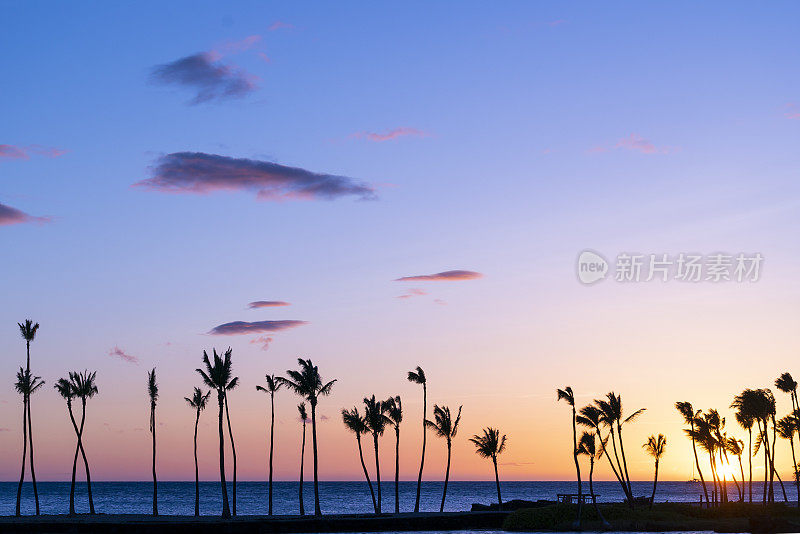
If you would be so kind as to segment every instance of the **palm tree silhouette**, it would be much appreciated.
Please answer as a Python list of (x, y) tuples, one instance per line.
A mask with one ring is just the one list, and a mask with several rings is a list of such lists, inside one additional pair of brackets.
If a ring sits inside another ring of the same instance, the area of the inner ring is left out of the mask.
[(425, 374), (421, 367), (418, 365), (414, 371), (409, 371), (407, 375), (408, 381), (422, 385), (423, 389), (423, 416), (422, 420), (423, 426), (423, 434), (422, 449), (420, 465), (417, 484), (414, 511), (415, 513), (419, 512), (421, 487), (422, 477), (425, 457), (427, 422), (427, 383)]
[(224, 401), (226, 418), (229, 437), (231, 445), (233, 465), (232, 490), (232, 513), (235, 517), (237, 514), (237, 458), (235, 444), (232, 432), (232, 426), (229, 411), (228, 392), (234, 390), (238, 385), (238, 377), (233, 377), (228, 383), (225, 389)]
[(774, 477), (774, 459), (770, 451), (770, 444), (768, 428), (770, 421), (774, 419), (775, 411), (775, 400), (770, 390), (766, 389), (746, 389), (735, 397), (730, 407), (755, 422), (757, 429), (756, 440), (753, 455), (758, 454), (759, 450), (763, 448), (764, 454), (764, 482), (762, 499), (764, 503), (774, 501), (774, 491), (772, 481)]
[[(78, 438), (78, 429), (72, 408), (72, 402), (75, 397), (75, 393), (70, 382), (67, 378), (60, 378), (53, 386), (66, 401), (69, 416), (76, 434), (76, 438)], [(73, 464), (70, 492), (69, 511), (70, 516), (75, 514), (74, 499), (75, 490), (76, 472), (77, 459), (80, 446), (81, 445), (77, 444)]]
[(653, 435), (649, 436), (643, 447), (649, 455), (653, 457), (655, 461), (655, 467), (653, 488), (649, 506), (652, 508), (655, 496), (658, 476), (658, 469), (660, 460), (664, 453), (667, 442), (666, 437), (662, 434), (658, 434), (658, 436)]
[(399, 513), (399, 455), (400, 433), (400, 424), (403, 418), (402, 405), (400, 396), (397, 396), (388, 398), (384, 403), (386, 409), (386, 413), (390, 423), (394, 427), (396, 436), (395, 459), (395, 514)]
[(494, 468), (498, 501), (498, 509), (502, 511), (502, 502), (497, 461), (497, 456), (505, 450), (507, 438), (505, 434), (500, 437), (500, 430), (488, 427), (483, 430), (483, 435), (474, 435), (470, 440), (476, 447), (476, 453), (483, 458), (491, 458)]
[(798, 506), (800, 506), (800, 473), (798, 473), (797, 463), (793, 441), (794, 441), (794, 437), (798, 430), (798, 420), (796, 416), (792, 415), (788, 415), (777, 421), (777, 432), (779, 436), (789, 441), (791, 446), (793, 465), (793, 474), (797, 492)]
[[(24, 428), (23, 433), (27, 443), (30, 442), (30, 468), (35, 500), (36, 515), (40, 514), (38, 491), (35, 474), (34, 455), (34, 445), (32, 435), (32, 429), (30, 403), (31, 403), (30, 395), (33, 391), (23, 395), (24, 414), (23, 425), (27, 425), (27, 436)], [(22, 323), (18, 323), (19, 330), (21, 335), (26, 342), (26, 371), (29, 377), (31, 373), (30, 366), (30, 344), (34, 340), (39, 328), (39, 323), (33, 323), (31, 319), (27, 319)], [(19, 489), (18, 493), (21, 492), (22, 479), (24, 478), (24, 466)], [(19, 505), (17, 508), (17, 515), (19, 515)], [(30, 385), (34, 385), (32, 381)]]
[(604, 528), (609, 529), (610, 525), (604, 517), (597, 503), (593, 488), (593, 474), (595, 458), (599, 459), (604, 453), (604, 443), (601, 443), (601, 448), (598, 452), (596, 448), (596, 436), (595, 432), (590, 432), (584, 431), (579, 441), (578, 450), (578, 454), (588, 456), (590, 461), (589, 482), (590, 493), (595, 511), (603, 524)]
[(735, 417), (739, 425), (748, 431), (748, 462), (749, 466), (748, 483), (749, 502), (753, 503), (752, 488), (752, 458), (754, 454), (753, 449), (752, 429), (756, 422), (754, 414), (750, 411), (750, 406), (744, 403), (740, 395), (735, 398), (731, 408), (736, 408)]
[(744, 502), (745, 496), (745, 479), (742, 461), (741, 457), (744, 451), (744, 441), (731, 437), (727, 439), (726, 447), (727, 451), (738, 458), (738, 462), (740, 466), (740, 470), (742, 478), (742, 488), (740, 492), (740, 502)]
[(87, 483), (87, 490), (90, 508), (90, 514), (95, 514), (89, 465), (82, 438), (85, 422), (87, 400), (93, 397), (99, 392), (95, 382), (96, 376), (96, 371), (90, 373), (86, 370), (82, 372), (70, 372), (69, 377), (72, 388), (76, 396), (81, 399), (81, 405), (82, 409), (81, 418), (81, 422), (78, 431), (78, 449), (80, 450), (84, 464)]
[(319, 502), (318, 479), (318, 454), (316, 424), (316, 408), (319, 397), (329, 395), (336, 380), (331, 381), (324, 384), (317, 368), (310, 359), (299, 358), (300, 371), (292, 370), (287, 371), (288, 378), (284, 377), (276, 377), (276, 380), (286, 386), (298, 395), (304, 397), (309, 403), (311, 407), (312, 423), (312, 440), (314, 472), (315, 515), (321, 515), (321, 510)]
[(206, 351), (203, 352), (203, 362), (205, 369), (196, 369), (203, 379), (204, 384), (217, 392), (218, 408), (218, 423), (220, 466), (220, 476), (222, 496), (222, 518), (229, 518), (231, 514), (228, 500), (227, 485), (225, 480), (224, 449), (223, 414), (225, 402), (226, 389), (231, 381), (232, 369), (231, 355), (233, 351), (229, 348), (222, 358), (213, 348), (213, 365), (211, 362)]
[[(634, 420), (646, 410), (640, 409), (636, 411), (628, 417), (624, 417), (621, 395), (616, 394), (612, 391), (607, 394), (605, 400), (596, 400), (595, 404), (600, 410), (602, 414), (602, 420), (609, 428), (612, 441), (612, 445), (615, 455), (620, 473), (624, 479), (631, 506), (634, 506), (633, 496), (630, 478), (628, 472), (622, 433), (622, 425)], [(622, 459), (621, 467), (617, 453), (616, 441), (619, 441), (619, 449)]]
[(259, 385), (256, 386), (256, 390), (270, 394), (271, 413), (270, 436), (269, 459), (268, 506), (268, 515), (272, 515), (273, 509), (273, 490), (273, 458), (274, 436), (274, 394), (283, 385), (279, 382), (276, 382), (276, 377), (273, 375), (265, 375), (267, 386), (263, 387)]
[(562, 389), (557, 389), (557, 401), (565, 400), (571, 408), (572, 414), (573, 446), (572, 453), (577, 475), (578, 497), (577, 517), (576, 524), (579, 529), (580, 527), (582, 514), (581, 513), (583, 500), (582, 495), (582, 485), (580, 467), (578, 459), (578, 448), (577, 433), (576, 412), (575, 401), (573, 391), (569, 385)]
[(376, 475), (377, 497), (377, 514), (382, 513), (381, 484), (379, 454), (379, 437), (384, 433), (386, 426), (390, 421), (385, 414), (386, 407), (381, 401), (377, 401), (374, 394), (369, 398), (365, 397), (363, 401), (365, 405), (365, 414), (364, 418), (370, 432), (372, 433), (375, 453)]
[(457, 417), (453, 421), (449, 407), (446, 406), (442, 407), (434, 404), (434, 421), (426, 420), (426, 425), (436, 432), (437, 435), (446, 439), (447, 449), (447, 460), (446, 473), (443, 490), (443, 494), (440, 508), (440, 512), (443, 512), (449, 478), (449, 474), (451, 461), (452, 439), (456, 436), (463, 406), (459, 406)]
[(378, 506), (374, 491), (363, 456), (363, 451), (361, 441), (361, 435), (369, 432), (365, 419), (361, 416), (356, 407), (351, 410), (342, 409), (342, 414), (343, 422), (346, 428), (354, 433), (356, 438), (360, 461), (365, 477), (369, 487), (374, 508), (376, 515), (378, 512)]
[(157, 496), (156, 456), (156, 405), (158, 397), (158, 386), (156, 380), (155, 367), (150, 371), (148, 371), (148, 392), (150, 403), (150, 430), (152, 437), (152, 465), (153, 487), (153, 515), (158, 517)]
[(686, 424), (690, 425), (690, 431), (688, 434), (692, 440), (692, 447), (695, 459), (695, 463), (702, 485), (707, 505), (709, 502), (708, 492), (704, 477), (701, 470), (697, 453), (696, 444), (691, 431), (694, 431), (694, 423), (695, 419), (700, 412), (695, 412), (691, 403), (689, 402), (676, 402), (675, 407), (684, 418)]
[[(27, 401), (33, 393), (39, 389), (44, 383), (40, 377), (31, 375), (30, 371), (20, 367), (15, 385), (16, 391), (23, 396), (23, 438), (24, 442), (23, 449), (22, 465), (20, 481), (18, 487), (16, 506), (16, 515), (20, 516), (21, 493), (24, 476), (29, 434), (31, 428), (29, 406)], [(36, 508), (36, 513), (39, 514), (38, 494), (35, 490)], [(33, 455), (31, 451), (31, 466), (33, 463)], [(34, 491), (36, 487), (34, 482)], [(32, 449), (32, 439), (31, 444)]]
[(301, 448), (300, 475), (299, 486), (299, 506), (301, 515), (305, 515), (303, 496), (304, 482), (303, 484), (304, 461), (304, 456), (306, 437), (306, 425), (308, 418), (305, 402), (302, 402), (297, 406), (299, 415), (303, 425)]
[(627, 499), (632, 502), (631, 496), (629, 495), (627, 486), (620, 472), (611, 457), (607, 449), (607, 443), (613, 431), (613, 427), (611, 427), (608, 433), (604, 438), (602, 434), (602, 427), (607, 427), (602, 411), (595, 405), (589, 405), (580, 409), (579, 414), (576, 418), (577, 423), (592, 429), (596, 434), (601, 448), (598, 460), (601, 455), (606, 457), (614, 475), (620, 484)]
[(197, 440), (199, 420), (200, 414), (206, 407), (211, 391), (204, 393), (199, 387), (194, 387), (193, 397), (183, 397), (186, 401), (196, 412), (196, 419), (194, 429), (194, 458), (196, 479), (195, 504), (195, 516), (199, 516), (199, 473), (197, 451)]

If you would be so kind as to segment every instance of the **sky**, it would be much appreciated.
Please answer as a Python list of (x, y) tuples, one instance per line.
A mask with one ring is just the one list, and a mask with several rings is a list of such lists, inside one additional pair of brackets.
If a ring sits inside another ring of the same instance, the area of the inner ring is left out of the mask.
[[(509, 435), (499, 474), (505, 480), (569, 480), (572, 476), (570, 408), (556, 401), (556, 387), (572, 386), (579, 407), (612, 390), (621, 393), (626, 411), (648, 409), (625, 433), (631, 479), (650, 479), (653, 465), (640, 446), (651, 433), (669, 438), (659, 477), (681, 481), (691, 477), (691, 447), (673, 404), (681, 399), (728, 416), (728, 434), (745, 437), (727, 406), (744, 387), (769, 387), (782, 371), (797, 374), (798, 332), (800, 77), (796, 3), (633, 3), (550, 2), (376, 3), (159, 2), (58, 4), (2, 1), (0, 76), (0, 230), (2, 295), (0, 340), (0, 480), (17, 478), (21, 451), (21, 401), (12, 384), (26, 353), (16, 323), (30, 317), (42, 325), (32, 347), (32, 368), (47, 384), (32, 400), (38, 479), (67, 480), (75, 441), (65, 405), (51, 385), (72, 370), (96, 370), (99, 395), (89, 402), (84, 444), (97, 480), (146, 480), (150, 475), (148, 371), (155, 366), (161, 391), (158, 407), (159, 479), (192, 480), (193, 411), (184, 400), (198, 384), (202, 351), (231, 349), (241, 386), (230, 395), (240, 480), (265, 479), (269, 398), (254, 388), (309, 357), (336, 386), (319, 406), (320, 476), (327, 481), (362, 478), (353, 435), (345, 431), (339, 413), (369, 395), (402, 397), (401, 479), (415, 480), (421, 439), (422, 391), (405, 374), (420, 364), (428, 375), (428, 402), (464, 409), (450, 479), (491, 480), (491, 466), (466, 439), (490, 425)], [(589, 248), (613, 263), (619, 254), (762, 254), (760, 277), (755, 282), (578, 282), (575, 258)], [(301, 432), (294, 395), (282, 389), (276, 396), (276, 479), (296, 480)], [(214, 407), (200, 417), (200, 478), (216, 478)], [(443, 479), (445, 442), (429, 436), (425, 478)], [(381, 461), (391, 472), (393, 435), (381, 438)], [(783, 442), (776, 461), (790, 478), (790, 450)], [(789, 396), (777, 394), (779, 414), (790, 411)], [(603, 463), (597, 479), (614, 476)]]

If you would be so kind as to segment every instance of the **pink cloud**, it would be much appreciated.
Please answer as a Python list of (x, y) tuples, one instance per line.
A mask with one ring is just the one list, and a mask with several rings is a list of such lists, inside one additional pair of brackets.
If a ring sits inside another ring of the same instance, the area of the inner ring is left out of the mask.
[(39, 224), (51, 221), (48, 217), (42, 217), (32, 216), (17, 209), (0, 203), (0, 226), (28, 223), (37, 223)]
[(375, 142), (382, 142), (394, 140), (404, 136), (419, 137), (427, 137), (431, 134), (414, 128), (406, 127), (398, 127), (384, 133), (366, 132), (358, 132), (350, 136), (361, 139), (366, 139)]
[(213, 328), (209, 333), (213, 335), (231, 335), (256, 334), (286, 330), (307, 324), (307, 321), (293, 320), (278, 320), (274, 321), (263, 321), (253, 322), (237, 321), (223, 324)]
[(156, 66), (151, 71), (150, 77), (153, 82), (188, 89), (196, 93), (189, 104), (194, 105), (211, 101), (221, 101), (246, 96), (257, 89), (258, 78), (244, 70), (221, 62), (222, 54), (216, 51), (202, 52), (181, 58), (172, 62)]
[(434, 303), (438, 304), (439, 305), (447, 305), (447, 302), (441, 299), (434, 299)]
[(107, 354), (112, 357), (116, 357), (126, 362), (137, 364), (139, 363), (139, 359), (137, 357), (127, 353), (122, 349), (116, 346), (109, 350)]
[(19, 146), (4, 144), (0, 144), (0, 159), (30, 159), (30, 155), (33, 154), (49, 158), (54, 158), (66, 154), (67, 150), (51, 147), (47, 147), (39, 145)]
[(248, 303), (248, 308), (253, 309), (268, 307), (275, 307), (288, 306), (291, 304), (284, 301), (256, 301)]
[(615, 147), (638, 152), (645, 154), (665, 154), (671, 151), (666, 147), (656, 147), (653, 143), (637, 134), (630, 134), (630, 135), (618, 141)]
[(785, 109), (784, 116), (789, 119), (794, 120), (800, 120), (800, 108), (797, 104), (793, 103), (787, 103)]
[(404, 294), (400, 295), (394, 298), (402, 299), (406, 299), (418, 296), (422, 296), (427, 295), (427, 291), (417, 288), (411, 288)]
[(405, 276), (394, 280), (397, 281), (458, 281), (478, 279), (483, 277), (483, 274), (478, 272), (463, 270), (452, 270), (428, 275), (423, 275)]
[(293, 29), (295, 26), (289, 23), (284, 22), (280, 21), (275, 21), (268, 27), (268, 31), (274, 31), (282, 29)]
[(272, 60), (271, 59), (266, 53), (262, 52), (258, 52), (258, 55), (260, 59), (267, 63), (271, 63)]
[(229, 41), (224, 43), (215, 50), (221, 55), (224, 55), (242, 52), (250, 49), (260, 42), (262, 39), (262, 35), (251, 35), (243, 39), (236, 41)]
[(261, 344), (261, 350), (266, 351), (268, 350), (269, 346), (273, 340), (273, 337), (269, 336), (260, 336), (250, 341), (251, 344)]
[(604, 153), (608, 152), (608, 148), (601, 146), (596, 146), (589, 148), (587, 151), (587, 153), (591, 154)]

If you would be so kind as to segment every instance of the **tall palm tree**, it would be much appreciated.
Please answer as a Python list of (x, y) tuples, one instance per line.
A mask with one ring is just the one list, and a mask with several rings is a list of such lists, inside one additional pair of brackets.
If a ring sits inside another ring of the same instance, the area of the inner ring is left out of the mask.
[(434, 421), (426, 420), (426, 425), (432, 429), (438, 436), (446, 439), (447, 449), (447, 460), (446, 473), (443, 490), (443, 494), (440, 508), (440, 512), (444, 512), (444, 507), (448, 483), (451, 460), (452, 440), (456, 435), (461, 416), (462, 406), (459, 406), (458, 412), (454, 421), (448, 406), (440, 407), (434, 403)]
[(620, 484), (624, 494), (631, 503), (633, 498), (628, 494), (628, 488), (620, 472), (611, 457), (607, 448), (607, 444), (613, 430), (613, 426), (607, 435), (603, 438), (602, 429), (607, 426), (602, 411), (595, 405), (588, 405), (580, 409), (579, 414), (576, 418), (577, 423), (592, 429), (597, 436), (601, 449), (598, 455), (598, 460), (602, 456), (606, 457), (613, 473)]
[(779, 378), (775, 380), (775, 385), (778, 390), (790, 394), (792, 405), (792, 414), (800, 410), (800, 404), (798, 404), (797, 390), (798, 384), (793, 378), (791, 374), (787, 372), (783, 372)]
[(197, 450), (197, 443), (198, 429), (200, 413), (206, 408), (208, 400), (211, 394), (210, 390), (205, 393), (199, 388), (195, 386), (192, 398), (185, 397), (186, 402), (196, 411), (196, 419), (194, 429), (194, 457), (196, 481), (195, 502), (195, 516), (199, 516), (199, 472)]
[(604, 445), (601, 441), (601, 447), (599, 452), (596, 447), (596, 442), (597, 436), (595, 432), (590, 432), (584, 431), (579, 441), (578, 450), (578, 454), (588, 456), (590, 461), (589, 482), (590, 493), (595, 511), (603, 524), (604, 528), (610, 528), (610, 525), (604, 517), (597, 503), (593, 488), (593, 474), (595, 458), (599, 459), (603, 455), (605, 450)]
[(695, 463), (696, 468), (701, 481), (707, 505), (709, 502), (708, 492), (705, 481), (699, 462), (696, 445), (692, 432), (694, 429), (694, 421), (700, 411), (695, 412), (691, 403), (689, 402), (676, 402), (675, 406), (679, 413), (683, 416), (685, 423), (690, 426), (688, 435), (689, 435), (692, 441), (692, 447), (694, 455)]
[(764, 482), (762, 499), (764, 503), (774, 500), (774, 493), (771, 481), (774, 476), (774, 464), (770, 450), (770, 443), (768, 429), (771, 419), (775, 412), (775, 402), (774, 397), (768, 389), (746, 389), (734, 397), (731, 407), (754, 421), (757, 428), (756, 440), (753, 455), (758, 454), (759, 450), (763, 448), (764, 454)]
[(274, 437), (274, 394), (283, 385), (276, 381), (275, 375), (266, 375), (267, 387), (256, 386), (257, 391), (262, 391), (270, 395), (271, 413), (270, 436), (269, 461), (268, 503), (268, 515), (272, 515), (273, 511), (273, 459)]
[[(37, 482), (36, 481), (34, 459), (34, 446), (32, 434), (31, 411), (30, 406), (31, 402), (30, 395), (32, 391), (26, 395), (23, 395), (23, 400), (24, 410), (28, 416), (24, 419), (23, 424), (27, 424), (27, 439), (30, 445), (30, 468), (35, 500), (36, 515), (40, 514)], [(39, 323), (33, 323), (31, 319), (27, 319), (22, 323), (18, 323), (19, 330), (21, 335), (26, 342), (26, 371), (30, 376), (30, 344), (34, 340), (39, 328)]]
[(306, 437), (306, 425), (308, 418), (305, 402), (301, 402), (297, 407), (301, 421), (303, 426), (301, 448), (300, 474), (299, 487), (299, 506), (301, 515), (305, 515), (303, 496), (304, 485), (303, 481), (304, 465), (304, 456)]
[(228, 393), (238, 386), (238, 377), (233, 377), (228, 383), (225, 389), (224, 402), (228, 432), (231, 445), (233, 465), (232, 488), (232, 512), (233, 516), (237, 516), (237, 458), (234, 438), (232, 432), (232, 425), (229, 410)]
[(400, 433), (400, 424), (403, 418), (402, 405), (400, 396), (396, 396), (388, 398), (384, 403), (386, 410), (386, 414), (395, 431), (396, 436), (395, 457), (395, 514), (399, 513), (399, 455)]
[(658, 436), (653, 435), (649, 436), (643, 447), (649, 455), (653, 457), (655, 462), (654, 480), (652, 493), (650, 503), (650, 507), (652, 508), (655, 496), (657, 483), (659, 462), (665, 451), (667, 442), (666, 437), (662, 434), (658, 434)]
[(156, 380), (155, 367), (150, 371), (148, 371), (148, 393), (150, 404), (150, 430), (152, 437), (152, 466), (153, 488), (153, 515), (158, 517), (157, 496), (156, 456), (156, 405), (158, 397), (158, 386)]
[(794, 441), (794, 437), (798, 430), (798, 420), (796, 416), (792, 415), (788, 415), (777, 421), (777, 432), (779, 436), (789, 441), (791, 447), (793, 463), (793, 474), (795, 482), (797, 494), (798, 506), (800, 506), (800, 473), (798, 473), (797, 463), (793, 441)]
[(96, 372), (89, 372), (86, 370), (82, 372), (70, 372), (69, 377), (71, 384), (76, 396), (81, 399), (81, 405), (82, 409), (81, 418), (81, 422), (78, 431), (78, 442), (84, 465), (87, 484), (87, 490), (90, 508), (90, 514), (95, 514), (89, 465), (82, 438), (85, 422), (87, 400), (98, 394), (98, 389), (96, 385)]
[(726, 447), (727, 451), (738, 458), (738, 462), (740, 466), (740, 470), (743, 483), (742, 484), (742, 489), (740, 493), (740, 502), (744, 502), (745, 498), (745, 478), (742, 461), (741, 457), (744, 451), (744, 441), (731, 437), (727, 439)]
[[(80, 437), (72, 408), (72, 403), (76, 395), (71, 383), (67, 378), (60, 378), (53, 386), (66, 401), (69, 416), (76, 434), (76, 438)], [(74, 497), (75, 493), (76, 471), (77, 461), (80, 445), (78, 441), (73, 462), (72, 475), (70, 490), (69, 515), (75, 515)]]
[(383, 435), (387, 424), (390, 422), (384, 413), (386, 408), (383, 402), (377, 401), (374, 394), (369, 398), (365, 397), (363, 400), (365, 407), (365, 414), (364, 418), (368, 428), (372, 434), (375, 454), (377, 497), (377, 514), (382, 513), (381, 484), (379, 454), (379, 436)]
[(311, 406), (312, 426), (312, 440), (314, 472), (315, 515), (321, 515), (318, 486), (318, 452), (316, 426), (316, 409), (319, 397), (330, 395), (335, 379), (323, 384), (318, 368), (308, 359), (299, 358), (300, 371), (287, 370), (288, 377), (279, 377), (275, 378), (295, 393), (305, 398)]
[(499, 429), (488, 427), (483, 430), (483, 435), (474, 435), (470, 440), (476, 447), (476, 453), (483, 458), (491, 458), (494, 468), (498, 501), (498, 509), (502, 511), (502, 502), (498, 471), (497, 456), (505, 451), (507, 437), (504, 433), (501, 438)]
[(422, 420), (423, 432), (422, 450), (416, 492), (414, 511), (415, 513), (419, 512), (421, 485), (425, 457), (427, 421), (427, 383), (425, 374), (421, 367), (417, 366), (415, 370), (407, 372), (407, 378), (410, 382), (423, 385), (423, 416)]
[(213, 365), (211, 362), (206, 351), (203, 352), (203, 362), (205, 369), (196, 369), (203, 379), (204, 384), (217, 392), (218, 412), (219, 456), (220, 476), (222, 496), (222, 517), (227, 519), (231, 516), (225, 478), (223, 416), (226, 389), (231, 380), (232, 370), (231, 354), (232, 350), (228, 349), (222, 357), (213, 349)]
[(609, 428), (615, 456), (617, 455), (616, 441), (619, 441), (619, 449), (622, 459), (621, 465), (617, 456), (617, 461), (620, 474), (623, 476), (632, 507), (634, 504), (630, 478), (628, 472), (623, 440), (622, 429), (623, 425), (634, 420), (643, 413), (646, 409), (642, 408), (637, 410), (627, 417), (624, 416), (621, 395), (616, 394), (612, 391), (606, 395), (606, 399), (596, 400), (595, 403), (602, 413), (602, 420)]
[[(752, 459), (753, 455), (752, 434), (752, 429), (755, 423), (755, 420), (751, 414), (745, 412), (740, 408), (735, 413), (735, 417), (740, 426), (748, 431), (748, 435), (749, 439), (748, 444), (748, 458), (749, 470), (747, 487), (749, 495), (749, 502), (752, 502)], [(744, 479), (744, 474), (742, 473), (743, 481)]]
[(581, 513), (583, 499), (582, 496), (582, 485), (580, 467), (578, 459), (578, 444), (575, 401), (573, 391), (569, 385), (562, 389), (557, 389), (557, 401), (565, 400), (571, 408), (572, 416), (573, 443), (572, 454), (577, 475), (578, 496), (577, 519), (577, 526), (580, 527), (582, 514)]
[(365, 419), (361, 416), (356, 407), (351, 410), (342, 409), (342, 414), (343, 422), (346, 428), (355, 434), (356, 438), (360, 461), (367, 482), (369, 487), (374, 509), (377, 515), (378, 511), (378, 507), (372, 483), (369, 476), (367, 468), (364, 461), (363, 452), (361, 441), (361, 435), (365, 434), (369, 431)]
[[(40, 377), (31, 375), (30, 371), (24, 369), (20, 367), (15, 385), (16, 391), (23, 396), (23, 451), (21, 475), (18, 487), (16, 506), (16, 515), (20, 516), (21, 492), (24, 478), (27, 450), (27, 446), (29, 442), (30, 422), (30, 414), (28, 407), (27, 399), (45, 383)], [(36, 513), (39, 515), (38, 494), (35, 490), (36, 508)], [(34, 456), (31, 453), (31, 465)]]

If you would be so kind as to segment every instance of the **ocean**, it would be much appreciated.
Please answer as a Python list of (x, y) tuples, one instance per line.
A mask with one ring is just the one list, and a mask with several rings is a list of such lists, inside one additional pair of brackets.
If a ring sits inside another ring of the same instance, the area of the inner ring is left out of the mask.
[[(91, 484), (97, 513), (116, 514), (150, 514), (152, 510), (152, 482), (100, 482)], [(373, 513), (370, 493), (365, 481), (341, 482), (326, 481), (319, 484), (322, 513)], [(448, 486), (445, 511), (468, 511), (472, 504), (496, 502), (496, 489), (493, 481), (472, 482), (451, 481)], [(555, 500), (556, 493), (576, 493), (576, 483), (567, 481), (529, 482), (500, 482), (503, 501), (515, 499), (536, 500)], [(158, 508), (161, 515), (190, 515), (194, 513), (194, 482), (158, 482)], [(237, 512), (241, 515), (267, 514), (267, 482), (237, 482)], [(41, 513), (47, 514), (63, 514), (68, 512), (70, 482), (38, 482)], [(656, 497), (657, 502), (699, 502), (703, 490), (699, 483), (677, 482), (659, 482)], [(273, 514), (298, 515), (298, 482), (273, 482)], [(206, 481), (200, 483), (200, 512), (204, 515), (215, 515), (221, 512), (220, 482)], [(422, 482), (421, 511), (439, 511), (443, 482)], [(17, 482), (0, 482), (0, 515), (13, 515), (15, 510)], [(618, 482), (594, 482), (594, 487), (599, 501), (622, 501), (623, 495)], [(413, 512), (416, 482), (400, 482), (400, 512)], [(394, 512), (394, 482), (382, 482), (382, 508), (384, 512)], [(35, 512), (32, 485), (26, 481), (23, 490), (22, 513), (31, 514)], [(80, 513), (88, 512), (88, 500), (85, 483), (78, 483), (76, 490), (76, 510)], [(304, 483), (304, 497), (306, 513), (314, 513), (313, 483)], [(632, 482), (635, 495), (650, 496), (652, 489), (652, 482)], [(789, 501), (797, 500), (794, 485), (786, 485)], [(753, 483), (754, 500), (760, 499), (761, 484)], [(784, 500), (779, 484), (775, 486), (775, 500)], [(729, 494), (732, 501), (737, 498), (735, 485), (730, 484)], [(229, 499), (233, 487), (229, 482)], [(588, 493), (588, 483), (583, 490)]]

